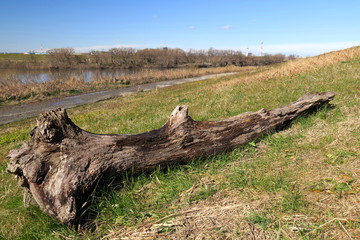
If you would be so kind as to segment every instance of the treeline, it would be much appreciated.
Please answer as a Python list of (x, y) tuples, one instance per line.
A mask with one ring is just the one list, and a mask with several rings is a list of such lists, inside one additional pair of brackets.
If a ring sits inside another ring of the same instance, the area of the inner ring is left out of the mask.
[(198, 50), (190, 49), (188, 52), (178, 48), (173, 49), (169, 48), (143, 49), (140, 50), (132, 48), (113, 48), (106, 52), (93, 51), (88, 55), (82, 55), (82, 57), (87, 59), (88, 62), (95, 64), (101, 67), (115, 67), (126, 68), (149, 67), (171, 68), (185, 66), (208, 67), (219, 67), (231, 65), (240, 66), (257, 66), (266, 65), (283, 62), (286, 58), (286, 56), (282, 54), (259, 56), (245, 56), (241, 51), (227, 50), (219, 50), (211, 48), (208, 50)]
[[(260, 66), (278, 63), (296, 58), (295, 56), (286, 56), (282, 54), (273, 54), (275, 55), (266, 54), (263, 56), (255, 56), (249, 53), (246, 57), (241, 51), (227, 50), (220, 50), (212, 48), (205, 50), (197, 50), (191, 49), (187, 51), (177, 48), (174, 49), (170, 48), (143, 49), (127, 48), (113, 48), (106, 51), (92, 51), (88, 53), (77, 54), (73, 48), (58, 48), (48, 50), (45, 58), (41, 61), (36, 61), (36, 57), (31, 58), (31, 62), (26, 62), (25, 66), (31, 66), (31, 68), (56, 68), (60, 69), (65, 68), (171, 68), (191, 66), (200, 67), (220, 67), (233, 65), (234, 66)], [(14, 65), (20, 67), (21, 62), (17, 61)]]

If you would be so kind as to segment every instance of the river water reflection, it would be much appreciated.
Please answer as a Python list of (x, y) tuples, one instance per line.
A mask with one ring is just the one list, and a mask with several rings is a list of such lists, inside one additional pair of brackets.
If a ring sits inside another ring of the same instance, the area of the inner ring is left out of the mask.
[(24, 84), (31, 83), (38, 83), (50, 81), (55, 81), (74, 78), (85, 82), (89, 82), (103, 78), (112, 78), (116, 77), (120, 75), (124, 75), (135, 74), (140, 70), (132, 69), (131, 70), (125, 69), (108, 69), (104, 70), (100, 69), (86, 70), (22, 70), (4, 69), (0, 69), (0, 85), (6, 85), (12, 82), (19, 82)]

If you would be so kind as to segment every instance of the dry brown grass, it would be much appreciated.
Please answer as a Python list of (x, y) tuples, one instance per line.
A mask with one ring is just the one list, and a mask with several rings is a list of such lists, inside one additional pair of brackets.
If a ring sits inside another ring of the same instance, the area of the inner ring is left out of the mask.
[(205, 186), (212, 186), (220, 184), (225, 180), (223, 172), (216, 175), (205, 175), (200, 181), (184, 192), (179, 195), (178, 204), (184, 206), (173, 213), (158, 220), (152, 221), (150, 220), (137, 225), (130, 227), (123, 226), (110, 231), (103, 239), (122, 239), (127, 240), (134, 239), (138, 240), (143, 239), (223, 239), (274, 239), (276, 234), (272, 232), (266, 231), (257, 225), (245, 219), (251, 214), (267, 207), (265, 205), (278, 200), (270, 195), (261, 193), (253, 190), (247, 192), (246, 196), (242, 196), (235, 190), (226, 189), (217, 193), (208, 199), (191, 204), (185, 204), (186, 198), (193, 196)]

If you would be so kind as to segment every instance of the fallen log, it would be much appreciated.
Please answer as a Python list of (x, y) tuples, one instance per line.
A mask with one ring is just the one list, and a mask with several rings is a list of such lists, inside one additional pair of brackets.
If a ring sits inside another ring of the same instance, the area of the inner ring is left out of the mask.
[(28, 191), (43, 211), (64, 223), (75, 223), (81, 212), (81, 208), (99, 181), (109, 179), (123, 172), (130, 171), (135, 173), (154, 168), (160, 165), (187, 162), (197, 158), (221, 153), (233, 150), (237, 146), (243, 145), (272, 130), (283, 127), (296, 117), (314, 110), (332, 100), (335, 94), (331, 92), (308, 94), (288, 105), (269, 111), (262, 109), (256, 112), (248, 112), (217, 122), (202, 122), (194, 121), (188, 114), (188, 106), (177, 106), (164, 126), (159, 129), (135, 135), (104, 135), (91, 133), (81, 129), (72, 122), (63, 108), (41, 114), (37, 121), (37, 125), (30, 133), (30, 140), (19, 149), (10, 151), (8, 156), (10, 160), (7, 171), (18, 176), (20, 180), (20, 185)]

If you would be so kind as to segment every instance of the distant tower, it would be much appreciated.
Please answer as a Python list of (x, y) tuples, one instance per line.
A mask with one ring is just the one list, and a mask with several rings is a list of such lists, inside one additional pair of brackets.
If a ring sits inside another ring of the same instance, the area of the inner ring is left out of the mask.
[(260, 47), (260, 56), (263, 56), (263, 42), (262, 40)]

